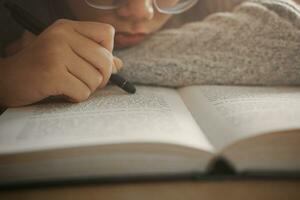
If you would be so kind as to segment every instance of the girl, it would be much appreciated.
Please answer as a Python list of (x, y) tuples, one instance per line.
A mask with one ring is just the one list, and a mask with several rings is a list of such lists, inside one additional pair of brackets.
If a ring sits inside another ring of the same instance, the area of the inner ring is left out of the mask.
[[(200, 22), (189, 24), (178, 29), (171, 29), (154, 34), (168, 22), (173, 14), (183, 13), (196, 4), (196, 0), (67, 0), (63, 1), (50, 1), (56, 13), (54, 18), (50, 15), (46, 16), (44, 11), (37, 3), (43, 3), (47, 1), (36, 1), (34, 5), (38, 7), (42, 17), (46, 17), (49, 22), (53, 22), (49, 28), (36, 38), (28, 33), (20, 40), (10, 45), (6, 49), (7, 57), (0, 61), (0, 104), (4, 106), (20, 106), (33, 103), (54, 95), (64, 95), (74, 102), (79, 102), (85, 100), (98, 88), (102, 88), (107, 84), (111, 73), (121, 70), (124, 60), (124, 68), (121, 72), (126, 78), (136, 83), (170, 86), (175, 87), (194, 84), (287, 85), (298, 85), (300, 81), (300, 60), (298, 55), (300, 51), (299, 8), (295, 2), (287, 0), (257, 0), (247, 1), (238, 7), (231, 13), (222, 13), (213, 15)], [(65, 20), (55, 21), (57, 16), (71, 18), (79, 21)], [(135, 47), (115, 52), (120, 59), (113, 56), (113, 48), (121, 49)], [(0, 39), (6, 39), (5, 32)], [(240, 2), (232, 2), (232, 6)], [(8, 30), (6, 36), (12, 33)]]

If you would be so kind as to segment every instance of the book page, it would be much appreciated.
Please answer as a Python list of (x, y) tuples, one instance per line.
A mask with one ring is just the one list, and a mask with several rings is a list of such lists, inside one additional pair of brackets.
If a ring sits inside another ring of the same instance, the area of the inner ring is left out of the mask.
[(300, 129), (300, 88), (284, 87), (279, 88), (271, 87), (241, 87), (219, 86), (198, 86), (183, 88), (180, 92), (184, 101), (191, 111), (194, 117), (205, 134), (214, 147), (220, 150), (230, 144), (242, 139), (260, 134), (278, 131), (296, 129)]
[(181, 145), (206, 150), (210, 150), (211, 146), (185, 106), (176, 90), (172, 89), (139, 86), (136, 95), (129, 95), (114, 86), (109, 86), (107, 89), (99, 91), (87, 101), (79, 104), (65, 103), (46, 103), (24, 108), (10, 109), (0, 117), (0, 153), (7, 153), (39, 150), (57, 148), (104, 144), (131, 143), (168, 143)]

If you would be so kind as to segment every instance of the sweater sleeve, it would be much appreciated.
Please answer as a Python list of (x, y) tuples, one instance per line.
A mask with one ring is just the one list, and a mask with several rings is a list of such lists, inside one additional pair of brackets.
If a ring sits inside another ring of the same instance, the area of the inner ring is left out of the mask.
[(132, 82), (143, 84), (177, 87), (192, 85), (220, 85), (300, 85), (300, 17), (298, 4), (288, 0), (254, 0), (248, 1), (236, 7), (234, 11), (230, 13), (217, 13), (212, 15), (200, 22), (195, 22), (184, 26), (179, 29), (172, 29), (159, 32), (137, 47), (117, 52), (117, 56), (123, 59), (125, 65), (124, 69), (121, 73)]

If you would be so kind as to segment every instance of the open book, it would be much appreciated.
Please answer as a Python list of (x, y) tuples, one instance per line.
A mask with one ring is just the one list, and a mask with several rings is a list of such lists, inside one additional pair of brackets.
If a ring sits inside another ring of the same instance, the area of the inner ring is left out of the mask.
[(177, 90), (166, 88), (139, 86), (137, 94), (133, 95), (126, 94), (116, 87), (111, 86), (104, 90), (99, 91), (89, 100), (80, 104), (62, 103), (46, 103), (22, 108), (10, 109), (0, 116), (0, 183), (4, 184), (33, 181), (68, 180), (95, 177), (103, 178), (112, 177), (150, 176), (188, 174), (196, 173), (203, 174), (214, 170), (214, 163), (219, 159), (223, 159), (238, 173), (251, 171), (298, 172), (300, 168), (300, 88), (295, 88), (208, 86), (195, 86), (183, 88)]

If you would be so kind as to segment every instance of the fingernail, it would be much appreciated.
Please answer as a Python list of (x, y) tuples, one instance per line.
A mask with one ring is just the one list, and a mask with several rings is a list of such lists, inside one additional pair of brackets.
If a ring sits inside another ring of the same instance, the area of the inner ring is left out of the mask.
[(123, 66), (123, 61), (117, 57), (114, 57), (114, 62), (117, 69), (118, 70), (120, 70)]
[(112, 70), (113, 75), (114, 74), (118, 73), (118, 69), (117, 71), (116, 66), (114, 66)]

